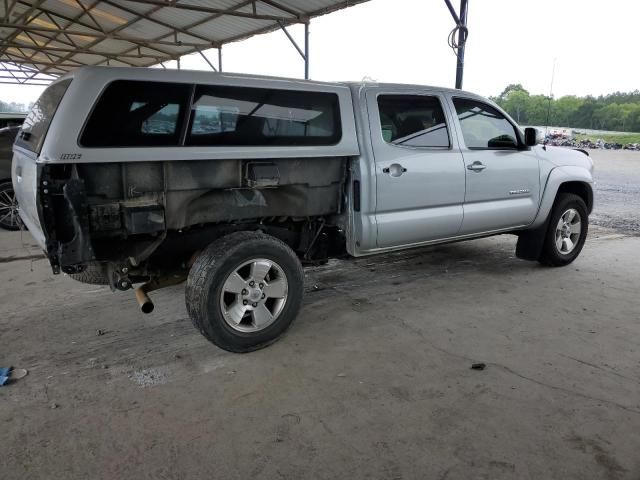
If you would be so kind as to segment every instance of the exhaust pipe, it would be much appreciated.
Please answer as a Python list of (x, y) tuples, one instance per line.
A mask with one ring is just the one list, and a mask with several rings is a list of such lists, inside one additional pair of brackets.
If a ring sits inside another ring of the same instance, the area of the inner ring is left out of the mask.
[(173, 275), (162, 277), (157, 277), (142, 285), (136, 288), (134, 292), (135, 294), (136, 300), (142, 312), (146, 314), (151, 313), (154, 309), (153, 301), (149, 298), (148, 293), (155, 290), (184, 282), (186, 279), (186, 274), (182, 275)]
[(154, 309), (154, 305), (152, 301), (147, 294), (146, 290), (147, 284), (145, 284), (135, 289), (135, 296), (138, 303), (142, 312), (146, 314), (151, 313)]

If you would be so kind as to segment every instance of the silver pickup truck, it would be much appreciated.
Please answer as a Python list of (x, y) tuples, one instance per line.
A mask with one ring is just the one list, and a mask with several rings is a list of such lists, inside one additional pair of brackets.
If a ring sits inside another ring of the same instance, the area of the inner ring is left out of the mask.
[(329, 83), (244, 75), (150, 69), (92, 67), (80, 69), (57, 80), (44, 92), (25, 121), (14, 145), (12, 176), (23, 221), (44, 250), (55, 273), (64, 272), (78, 280), (109, 285), (115, 290), (134, 289), (143, 312), (154, 309), (148, 292), (186, 280), (186, 306), (193, 323), (211, 342), (228, 351), (245, 352), (264, 347), (278, 338), (297, 316), (303, 297), (303, 265), (321, 263), (334, 256), (359, 256), (505, 233), (518, 234), (517, 257), (551, 266), (567, 265), (577, 257), (584, 244), (593, 203), (593, 163), (586, 152), (536, 145), (535, 129), (522, 130), (499, 107), (479, 96), (461, 91), (422, 86), (372, 83)]

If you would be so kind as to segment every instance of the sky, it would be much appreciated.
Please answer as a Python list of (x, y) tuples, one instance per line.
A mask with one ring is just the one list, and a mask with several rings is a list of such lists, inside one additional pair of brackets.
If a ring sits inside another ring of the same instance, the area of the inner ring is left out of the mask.
[[(533, 94), (548, 94), (555, 62), (553, 94), (556, 98), (565, 95), (596, 95), (640, 89), (640, 65), (638, 61), (640, 2), (635, 0), (535, 0), (469, 0), (468, 28), (469, 34), (465, 56), (464, 89), (486, 96), (497, 95), (510, 83), (520, 83)], [(372, 0), (313, 20), (310, 27), (310, 75), (312, 79), (334, 81), (371, 79), (381, 82), (410, 83), (454, 87), (456, 58), (446, 41), (454, 23), (443, 0)], [(281, 30), (223, 46), (223, 70), (228, 71), (302, 78), (304, 73), (303, 61)], [(27, 103), (35, 100), (42, 93), (43, 87), (0, 85), (0, 100)], [(198, 54), (182, 58), (181, 68), (208, 70), (208, 66)], [(289, 32), (303, 44), (303, 26), (292, 26)], [(217, 63), (217, 49), (207, 53), (213, 64)]]

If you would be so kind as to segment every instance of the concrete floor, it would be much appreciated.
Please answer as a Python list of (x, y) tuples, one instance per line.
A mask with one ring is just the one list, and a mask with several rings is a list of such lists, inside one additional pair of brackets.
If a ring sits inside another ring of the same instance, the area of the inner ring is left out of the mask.
[[(640, 479), (640, 255), (640, 236), (629, 235), (629, 228), (595, 227), (578, 261), (562, 269), (548, 269), (514, 258), (515, 237), (505, 236), (337, 263), (307, 272), (305, 305), (297, 322), (281, 341), (262, 351), (246, 355), (229, 354), (214, 347), (195, 331), (187, 318), (180, 286), (155, 293), (156, 312), (146, 316), (138, 312), (131, 293), (117, 293), (52, 275), (48, 266), (18, 233), (0, 232), (0, 277), (5, 285), (0, 294), (0, 364), (30, 369), (28, 377), (0, 389), (0, 479), (181, 479), (226, 478), (527, 479)], [(470, 370), (472, 362), (486, 362), (484, 371)]]

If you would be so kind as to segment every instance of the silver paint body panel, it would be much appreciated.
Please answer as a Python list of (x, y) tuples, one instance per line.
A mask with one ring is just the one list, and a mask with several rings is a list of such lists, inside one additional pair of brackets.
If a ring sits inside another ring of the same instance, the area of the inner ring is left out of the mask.
[[(396, 145), (386, 142), (382, 137), (377, 101), (378, 95), (392, 95), (399, 91), (382, 86), (368, 88), (366, 98), (374, 163), (373, 170), (376, 180), (376, 196), (377, 202), (375, 216), (377, 227), (377, 247), (383, 248), (448, 237), (458, 234), (463, 221), (463, 206), (465, 194), (465, 181), (463, 159), (450, 134), (451, 148), (416, 148)], [(402, 91), (403, 95), (420, 95), (425, 94), (419, 90), (409, 88)], [(407, 169), (398, 176), (384, 170), (395, 167)], [(439, 99), (443, 107), (446, 100), (441, 94), (429, 94)]]

